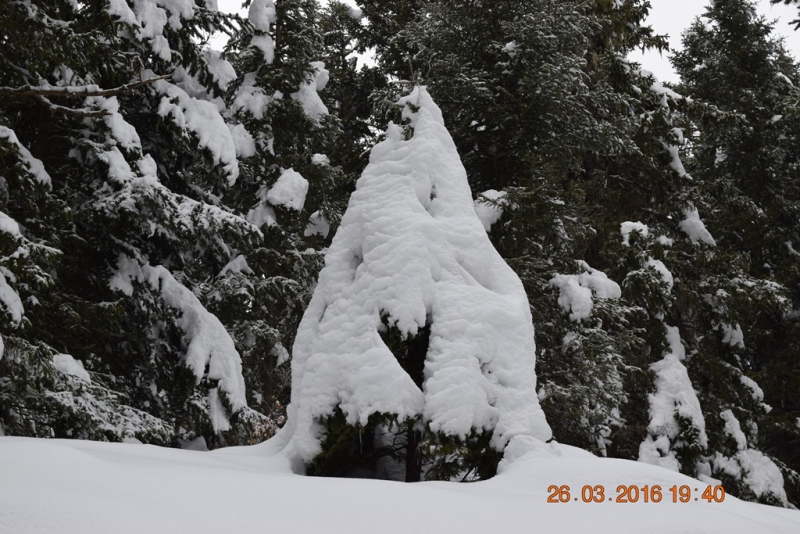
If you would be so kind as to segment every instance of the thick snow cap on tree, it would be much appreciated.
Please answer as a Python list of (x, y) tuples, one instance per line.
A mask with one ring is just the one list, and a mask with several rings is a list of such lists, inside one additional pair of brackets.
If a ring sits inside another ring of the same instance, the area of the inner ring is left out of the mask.
[[(492, 446), (501, 451), (514, 436), (526, 440), (548, 440), (552, 435), (536, 396), (534, 331), (528, 302), (522, 283), (493, 247), (475, 210), (465, 171), (438, 108), (424, 88), (418, 88), (400, 102), (414, 134), (407, 140), (402, 128), (391, 123), (384, 141), (375, 146), (331, 245), (312, 300), (299, 327), (293, 353), (292, 376), (292, 403), (284, 439), (290, 438), (294, 455), (307, 462), (320, 452), (320, 420), (340, 407), (349, 424), (366, 424), (373, 413), (394, 414), (401, 418), (421, 416), (432, 431), (465, 438), (473, 429), (492, 432)], [(427, 324), (431, 328), (421, 391), (381, 339), (382, 317), (404, 335), (414, 336)]]

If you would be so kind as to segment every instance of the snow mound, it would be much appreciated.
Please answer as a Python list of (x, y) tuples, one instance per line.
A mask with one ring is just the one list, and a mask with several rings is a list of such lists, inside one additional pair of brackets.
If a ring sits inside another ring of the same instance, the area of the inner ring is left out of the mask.
[(17, 292), (8, 284), (4, 274), (0, 273), (0, 300), (8, 313), (10, 314), (13, 324), (18, 325), (21, 323), (24, 312), (23, 304)]
[(721, 412), (720, 414), (721, 418), (725, 421), (724, 432), (736, 442), (738, 450), (745, 450), (747, 447), (747, 441), (746, 437), (741, 429), (740, 423), (731, 410), (729, 409)]
[(276, 10), (273, 0), (254, 0), (251, 4), (248, 14), (248, 18), (251, 24), (253, 24), (254, 28), (263, 32), (269, 32), (271, 24), (275, 23), (276, 19)]
[(732, 347), (739, 347), (743, 349), (745, 348), (744, 339), (744, 335), (740, 325), (738, 324), (732, 325), (724, 324), (720, 326), (723, 333), (723, 343), (727, 344)]
[(0, 211), (0, 231), (8, 234), (17, 239), (22, 238), (22, 237), (18, 223), (12, 218), (6, 214)]
[[(733, 477), (742, 478), (749, 488), (753, 490), (757, 497), (761, 497), (771, 494), (776, 497), (785, 505), (789, 502), (784, 487), (784, 480), (780, 470), (771, 459), (759, 451), (752, 449), (744, 449), (738, 451), (733, 457), (729, 458), (717, 453), (713, 461), (714, 466), (718, 469)], [(728, 424), (725, 429), (728, 430)]]
[(308, 224), (304, 232), (305, 236), (321, 235), (323, 238), (327, 238), (330, 232), (330, 224), (318, 210), (310, 216)]
[(282, 98), (282, 94), (278, 90), (271, 96), (266, 94), (262, 88), (257, 86), (256, 73), (246, 73), (240, 86), (237, 90), (232, 106), (232, 111), (245, 111), (251, 114), (255, 119), (260, 120), (263, 118), (269, 105), (274, 101)]
[[(399, 126), (390, 125), (386, 140), (375, 146), (331, 245), (313, 297), (298, 330), (292, 361), (292, 402), (284, 440), (290, 438), (294, 456), (308, 462), (321, 451), (319, 420), (339, 406), (350, 424), (366, 424), (371, 414), (388, 413), (403, 419), (421, 415), (432, 430), (463, 438), (474, 429), (492, 431), (492, 445), (500, 451), (516, 435), (527, 435), (544, 441), (552, 436), (536, 396), (535, 349), (529, 305), (522, 284), (493, 247), (475, 211), (465, 171), (440, 112), (423, 87), (401, 101), (414, 132), (408, 140)], [(418, 387), (380, 337), (385, 321), (406, 336), (416, 336), (424, 326), (431, 328), (422, 389)]]
[(671, 291), (674, 285), (674, 278), (672, 274), (661, 260), (649, 258), (645, 265), (657, 271), (660, 275), (662, 279), (668, 286)]
[(699, 400), (689, 377), (687, 368), (682, 362), (685, 358), (685, 349), (680, 339), (678, 328), (665, 325), (669, 349), (664, 355), (663, 359), (650, 366), (656, 375), (655, 384), (656, 391), (649, 395), (649, 412), (651, 419), (648, 428), (649, 434), (640, 446), (639, 460), (648, 463), (676, 471), (681, 470), (675, 451), (671, 450), (670, 445), (680, 433), (679, 417), (690, 422), (698, 431), (698, 442), (701, 447), (707, 447), (708, 441), (705, 421)]

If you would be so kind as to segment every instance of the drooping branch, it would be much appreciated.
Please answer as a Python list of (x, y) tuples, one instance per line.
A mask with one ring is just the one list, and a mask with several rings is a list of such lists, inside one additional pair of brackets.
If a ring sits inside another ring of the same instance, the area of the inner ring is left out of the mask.
[(108, 97), (113, 96), (136, 89), (143, 86), (149, 85), (158, 81), (171, 79), (171, 75), (165, 75), (142, 80), (114, 88), (110, 89), (101, 89), (95, 86), (42, 87), (32, 86), (26, 86), (14, 88), (10, 87), (0, 87), (0, 95), (12, 97), (46, 97), (50, 98), (75, 96), (86, 97)]

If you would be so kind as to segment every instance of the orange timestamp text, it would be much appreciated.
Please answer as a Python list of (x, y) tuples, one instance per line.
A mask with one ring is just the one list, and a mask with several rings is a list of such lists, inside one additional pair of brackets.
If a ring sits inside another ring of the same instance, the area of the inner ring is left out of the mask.
[(614, 502), (619, 503), (635, 503), (639, 502), (650, 503), (668, 502), (677, 503), (686, 503), (703, 500), (709, 503), (720, 503), (724, 501), (726, 494), (724, 487), (720, 486), (693, 487), (688, 485), (673, 485), (663, 493), (661, 485), (618, 485), (615, 492), (608, 491), (604, 485), (583, 485), (578, 496), (572, 494), (570, 486), (564, 485), (550, 485), (548, 489), (547, 503), (563, 503), (580, 501), (586, 503)]

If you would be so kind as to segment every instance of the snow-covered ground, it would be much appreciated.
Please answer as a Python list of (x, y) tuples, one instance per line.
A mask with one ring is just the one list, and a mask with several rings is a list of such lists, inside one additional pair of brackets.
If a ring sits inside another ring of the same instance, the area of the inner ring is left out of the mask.
[[(581, 450), (562, 446), (546, 446), (518, 460), (492, 480), (469, 484), (430, 482), (411, 484), (368, 480), (312, 478), (293, 474), (285, 457), (274, 453), (270, 444), (207, 452), (167, 449), (144, 445), (0, 437), (0, 532), (5, 533), (206, 533), (270, 532), (289, 533), (516, 533), (652, 533), (797, 534), (800, 530), (800, 512), (742, 502), (729, 496), (721, 504), (690, 500), (687, 504), (673, 503), (668, 487), (685, 484), (703, 490), (701, 483), (668, 470), (637, 462), (596, 458)], [(582, 503), (579, 490), (585, 484), (606, 486), (606, 497), (615, 497), (617, 485), (661, 485), (664, 496), (660, 503)], [(578, 501), (554, 504), (546, 502), (550, 485), (569, 485)]]

